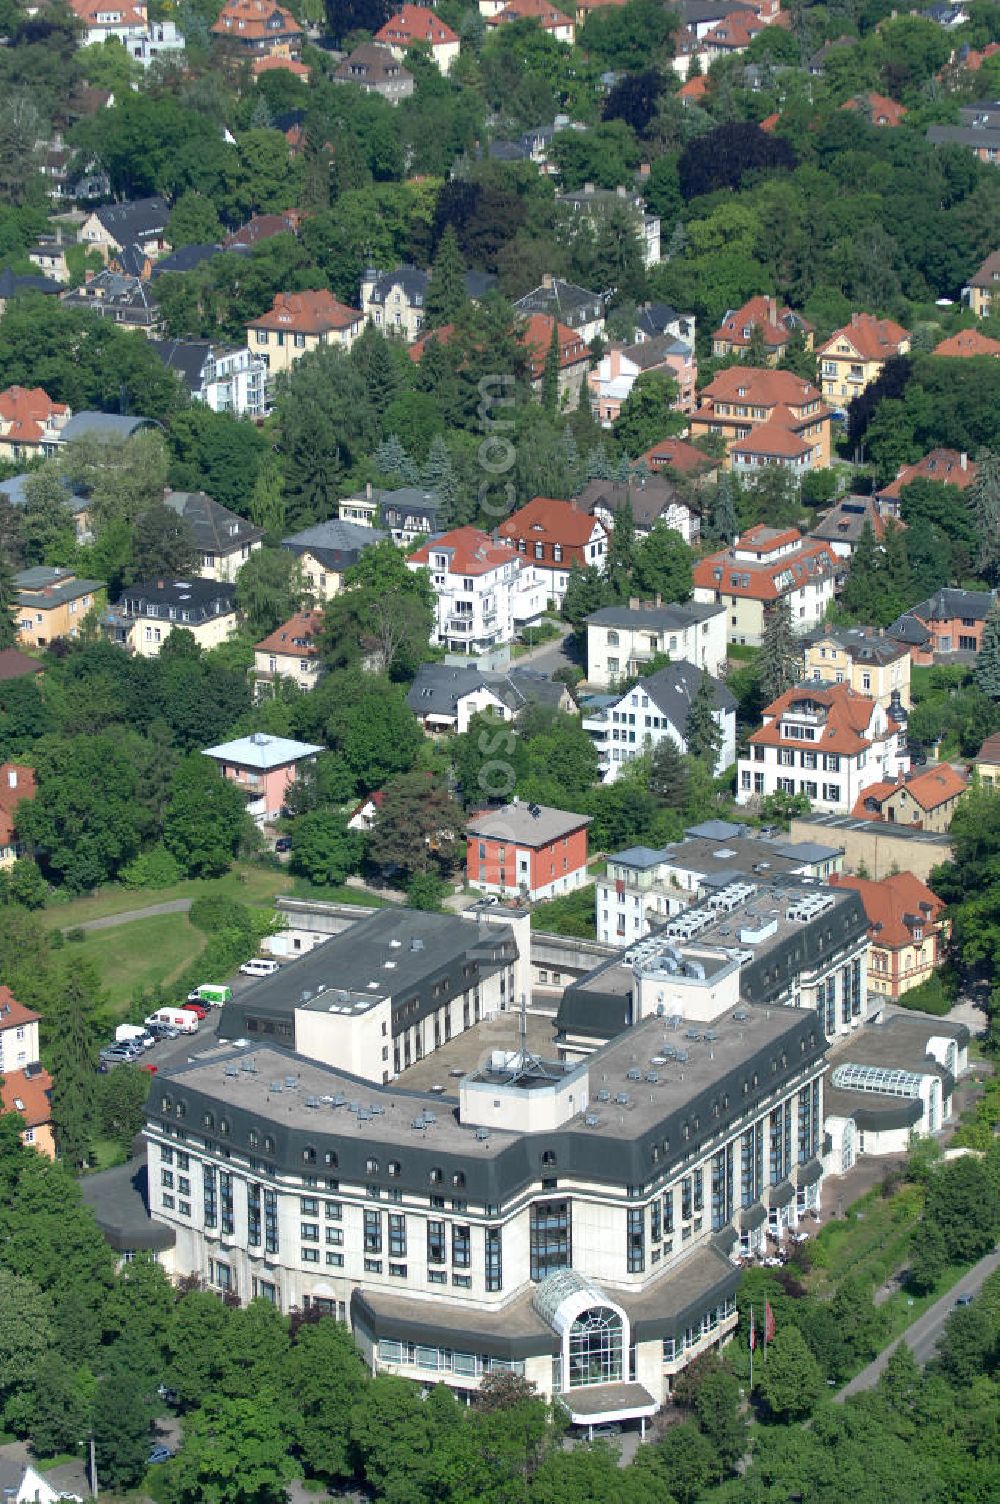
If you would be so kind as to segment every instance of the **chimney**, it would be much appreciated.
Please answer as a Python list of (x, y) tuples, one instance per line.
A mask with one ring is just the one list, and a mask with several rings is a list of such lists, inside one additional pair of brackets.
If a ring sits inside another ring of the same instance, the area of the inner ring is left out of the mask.
[(967, 452), (962, 452), (960, 455), (960, 469), (965, 473), (968, 469), (968, 456)]
[(585, 182), (583, 191), (585, 195), (592, 195), (595, 190), (595, 184), (592, 182)]
[(663, 601), (662, 594), (658, 591), (655, 595), (655, 606), (659, 608), (663, 606)]
[(637, 597), (630, 597), (628, 603), (629, 609), (633, 610), (637, 610), (641, 608), (641, 600)]
[(622, 185), (618, 185), (616, 192), (618, 197), (623, 199), (627, 197), (628, 193), (626, 186)]
[(7, 774), (8, 782), (8, 786), (13, 789), (18, 786), (18, 772), (16, 766), (9, 766)]
[(370, 481), (365, 484), (365, 494), (366, 500), (371, 500), (373, 496), (373, 487)]
[(651, 174), (651, 164), (648, 162), (644, 162), (640, 164), (638, 171), (640, 178), (645, 179)]
[(542, 277), (542, 286), (544, 290), (551, 291), (554, 284), (554, 279), (552, 273), (545, 273)]
[(85, 283), (89, 284), (92, 280), (95, 275), (93, 269), (85, 269)]

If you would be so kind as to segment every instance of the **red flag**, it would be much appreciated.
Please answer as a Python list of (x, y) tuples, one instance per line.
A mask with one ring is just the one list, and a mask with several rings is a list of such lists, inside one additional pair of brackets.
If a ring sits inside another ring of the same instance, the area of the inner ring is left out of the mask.
[(769, 1302), (766, 1298), (765, 1303), (765, 1326), (764, 1333), (765, 1343), (773, 1340), (775, 1335), (775, 1323), (773, 1313)]
[(756, 1343), (756, 1336), (754, 1312), (752, 1305), (750, 1311), (749, 1338), (749, 1347), (751, 1352), (755, 1351)]

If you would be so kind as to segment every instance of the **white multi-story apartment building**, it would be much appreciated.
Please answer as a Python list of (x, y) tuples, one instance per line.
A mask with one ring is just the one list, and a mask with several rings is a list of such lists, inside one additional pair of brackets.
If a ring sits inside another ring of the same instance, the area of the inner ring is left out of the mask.
[[(672, 739), (682, 753), (687, 753), (687, 720), (701, 681), (703, 671), (688, 662), (673, 663), (639, 681), (616, 702), (583, 719), (582, 725), (594, 741), (603, 782), (613, 782), (626, 765), (655, 747), (666, 738)], [(721, 734), (714, 772), (719, 775), (736, 761), (736, 699), (723, 683), (713, 679), (714, 718)]]
[(507, 543), (493, 541), (486, 532), (467, 525), (437, 536), (410, 555), (407, 562), (410, 569), (428, 568), (437, 603), (433, 641), (457, 652), (478, 653), (511, 641), (521, 627), (539, 619), (546, 607), (548, 591), (545, 575)]
[(164, 364), (178, 375), (194, 400), (207, 406), (214, 412), (229, 412), (236, 416), (263, 417), (267, 414), (267, 363), (264, 357), (254, 353), (247, 347), (228, 347), (205, 341), (162, 340), (150, 342)]
[(618, 682), (643, 672), (655, 656), (663, 654), (673, 662), (683, 661), (705, 669), (715, 677), (720, 675), (727, 657), (726, 614), (722, 605), (700, 603), (654, 605), (634, 600), (627, 605), (602, 608), (587, 617), (587, 682), (594, 689), (609, 690)]
[(855, 692), (846, 684), (805, 683), (790, 690), (763, 711), (763, 726), (749, 737), (748, 755), (738, 760), (737, 802), (745, 805), (770, 794), (785, 793), (806, 796), (817, 812), (850, 813), (866, 787), (881, 782), (892, 783), (909, 768), (906, 722), (894, 720), (881, 702)]
[(595, 881), (597, 939), (602, 943), (628, 946), (650, 934), (651, 929), (730, 882), (758, 875), (804, 875), (822, 880), (843, 870), (843, 848), (818, 842), (763, 837), (748, 826), (720, 820), (710, 820), (687, 829), (684, 840), (660, 849), (638, 846), (609, 855), (606, 874)]
[[(430, 1025), (465, 993), (467, 1013), (482, 981), (461, 972), (476, 960), (508, 977), (511, 931), (478, 927), (473, 950), (440, 945), (448, 926), (469, 929), (468, 921), (405, 912), (391, 920), (426, 929), (421, 977), (409, 974), (412, 946), (372, 948), (355, 927), (349, 940), (359, 999), (323, 963), (330, 941), (278, 973), (286, 1001), (257, 1009), (252, 987), (222, 1016), (229, 1045), (160, 1072), (146, 1108), (151, 1213), (168, 1246), (160, 1258), (171, 1274), (200, 1276), (219, 1291), (327, 1313), (349, 1323), (371, 1368), (475, 1394), (484, 1375), (500, 1369), (522, 1374), (580, 1425), (648, 1418), (665, 1402), (680, 1369), (733, 1334), (739, 1273), (728, 1256), (737, 1245), (761, 1247), (765, 1226), (783, 1227), (816, 1202), (822, 1171), (822, 1082), (827, 1042), (815, 1013), (747, 1004), (728, 1011), (708, 1037), (688, 1040), (655, 1014), (620, 1022), (602, 1051), (572, 1063), (528, 1052), (511, 1019), (511, 1051), (495, 1050), (447, 1092), (380, 1082), (354, 1073), (338, 1052), (372, 1015), (378, 1026), (361, 1053), (392, 1051), (419, 1025), (431, 1050)], [(305, 1011), (339, 1040), (335, 1064), (307, 1058), (297, 1029)], [(368, 1004), (369, 971), (395, 992), (389, 1011)], [(668, 1036), (684, 1046), (683, 1068), (668, 1064), (662, 1050)]]
[(802, 633), (820, 625), (833, 598), (838, 567), (837, 557), (828, 543), (804, 539), (796, 528), (777, 529), (758, 524), (746, 531), (732, 547), (704, 557), (695, 564), (693, 572), (693, 597), (696, 602), (722, 604), (726, 609), (728, 641), (757, 646), (762, 640), (766, 613), (780, 602), (788, 607), (793, 631)]

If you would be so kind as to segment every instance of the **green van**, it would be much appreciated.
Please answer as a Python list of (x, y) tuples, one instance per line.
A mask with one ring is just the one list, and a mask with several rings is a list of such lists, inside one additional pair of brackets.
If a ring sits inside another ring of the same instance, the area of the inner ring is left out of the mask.
[(211, 1007), (220, 1007), (232, 1000), (232, 990), (228, 985), (220, 984), (201, 984), (188, 995), (188, 1002), (199, 1002)]

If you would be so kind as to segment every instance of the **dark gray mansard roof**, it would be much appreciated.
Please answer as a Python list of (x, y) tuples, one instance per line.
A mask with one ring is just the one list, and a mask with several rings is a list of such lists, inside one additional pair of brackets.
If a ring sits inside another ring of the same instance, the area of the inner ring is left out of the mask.
[[(279, 1172), (294, 1174), (325, 1166), (350, 1184), (390, 1184), (418, 1195), (459, 1187), (464, 1198), (477, 1207), (505, 1203), (552, 1170), (541, 1156), (554, 1154), (560, 1177), (617, 1187), (649, 1185), (698, 1152), (747, 1112), (762, 1111), (780, 1090), (823, 1061), (827, 1042), (813, 1011), (749, 1007), (746, 1019), (716, 1020), (714, 1042), (691, 1045), (683, 1071), (660, 1069), (656, 1084), (635, 1083), (626, 1077), (636, 1058), (650, 1060), (663, 1044), (663, 1019), (649, 1018), (605, 1045), (587, 1062), (594, 1095), (587, 1112), (598, 1117), (598, 1127), (587, 1127), (582, 1111), (552, 1133), (525, 1134), (492, 1129), (480, 1139), (473, 1126), (458, 1123), (456, 1099), (362, 1080), (272, 1045), (218, 1052), (160, 1071), (146, 1109), (153, 1124), (182, 1125), (189, 1136), (203, 1133), (238, 1156), (260, 1155), (265, 1134), (275, 1142), (263, 1152)], [(610, 1104), (595, 1100), (604, 1080), (612, 1095)], [(429, 1127), (413, 1126), (427, 1109), (434, 1115)], [(294, 1089), (273, 1090), (289, 1076), (297, 1080)], [(361, 1118), (350, 1104), (378, 1110)], [(627, 1105), (613, 1103), (617, 1094), (628, 1095)], [(260, 1142), (251, 1151), (251, 1130)]]
[[(314, 1011), (327, 1008), (335, 992), (345, 991), (374, 1001), (391, 995), (393, 1004), (393, 1034), (401, 1032), (440, 1007), (445, 997), (451, 998), (515, 961), (517, 955), (512, 933), (507, 926), (478, 926), (459, 916), (428, 913), (407, 908), (387, 908), (355, 924), (244, 991), (222, 1010), (218, 1037), (230, 1040), (250, 1035), (259, 1039), (264, 1022), (292, 1024), (295, 1009), (311, 1005)], [(416, 997), (417, 1011), (402, 1018), (402, 1006)], [(368, 988), (372, 980), (379, 981), (378, 990)], [(434, 993), (445, 982), (446, 991)]]

